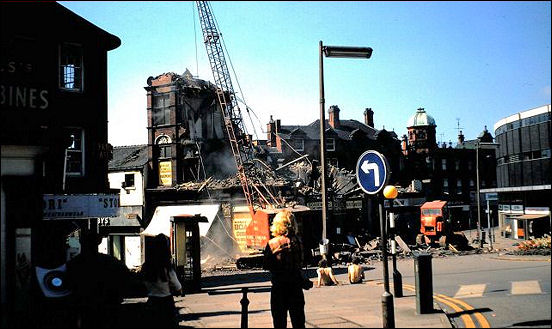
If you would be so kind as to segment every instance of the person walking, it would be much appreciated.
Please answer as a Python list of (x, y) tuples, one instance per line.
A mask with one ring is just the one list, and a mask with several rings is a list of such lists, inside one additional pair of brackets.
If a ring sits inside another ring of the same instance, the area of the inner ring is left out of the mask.
[(332, 270), (331, 266), (328, 266), (328, 263), (326, 259), (321, 259), (319, 262), (319, 266), (317, 270), (317, 276), (318, 274), (316, 285), (317, 288), (321, 286), (323, 286), (338, 285), (339, 283), (337, 279), (335, 277)]
[(161, 328), (172, 327), (177, 327), (176, 309), (173, 294), (181, 294), (182, 287), (172, 266), (169, 239), (163, 234), (159, 234), (151, 240), (152, 244), (146, 255), (145, 261), (141, 269), (141, 275), (148, 292), (148, 299), (146, 304), (147, 316), (150, 322), (150, 327), (157, 327)]
[(303, 248), (301, 240), (296, 234), (297, 230), (294, 216), (289, 210), (283, 210), (276, 215), (270, 228), (273, 238), (269, 240), (265, 248), (264, 255), (264, 262), (263, 267), (271, 272), (271, 280), (272, 284), (271, 293), (271, 311), (274, 328), (287, 328), (287, 314), (289, 310), (290, 317), (293, 328), (305, 328), (304, 295), (302, 290), (311, 288), (313, 283), (305, 277), (302, 270), (303, 254)]

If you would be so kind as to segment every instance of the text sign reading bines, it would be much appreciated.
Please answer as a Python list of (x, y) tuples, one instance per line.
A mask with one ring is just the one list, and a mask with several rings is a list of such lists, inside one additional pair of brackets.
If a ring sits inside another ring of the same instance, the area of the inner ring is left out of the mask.
[(368, 194), (376, 194), (383, 189), (387, 182), (388, 178), (388, 166), (386, 158), (378, 152), (370, 150), (363, 153), (358, 160), (356, 168), (356, 173), (357, 181), (363, 191)]
[(65, 194), (61, 195), (47, 194), (43, 194), (43, 219), (47, 220), (66, 219), (88, 218), (109, 217), (117, 217), (119, 213), (119, 194)]

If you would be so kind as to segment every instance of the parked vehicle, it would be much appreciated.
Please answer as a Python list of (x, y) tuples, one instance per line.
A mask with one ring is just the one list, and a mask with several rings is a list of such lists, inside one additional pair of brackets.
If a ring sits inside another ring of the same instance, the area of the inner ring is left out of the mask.
[(416, 244), (422, 244), (433, 245), (437, 243), (442, 247), (447, 247), (448, 243), (459, 246), (465, 246), (468, 244), (468, 240), (461, 231), (457, 232), (456, 231), (461, 228), (455, 226), (455, 221), (452, 220), (449, 209), (448, 208), (447, 201), (435, 200), (436, 201), (425, 202), (421, 207), (420, 224), (420, 234), (417, 235), (416, 240)]

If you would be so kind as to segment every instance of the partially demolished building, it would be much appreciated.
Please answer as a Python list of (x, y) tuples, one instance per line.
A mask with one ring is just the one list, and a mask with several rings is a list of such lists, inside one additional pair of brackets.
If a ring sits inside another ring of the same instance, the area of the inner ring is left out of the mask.
[[(249, 215), (224, 124), (224, 119), (217, 101), (215, 84), (194, 77), (187, 69), (184, 74), (166, 73), (147, 79), (147, 127), (148, 131), (147, 160), (145, 171), (143, 224), (145, 237), (160, 233), (170, 236), (175, 232), (156, 232), (153, 228), (171, 228), (177, 217), (205, 208), (209, 215), (201, 214), (207, 222), (198, 223), (201, 236), (202, 266), (208, 267), (210, 261), (223, 258), (230, 259), (247, 252), (244, 237)], [(282, 126), (279, 119), (268, 123), (267, 140), (252, 141), (255, 148), (255, 168), (247, 172), (263, 178), (259, 180), (283, 206), (301, 210), (301, 225), (310, 234), (303, 239), (309, 244), (306, 248), (316, 248), (321, 235), (320, 175), (317, 161), (319, 157), (319, 120), (305, 126)], [(357, 188), (354, 167), (358, 157), (365, 149), (376, 149), (390, 158), (396, 173), (400, 168), (400, 144), (394, 132), (374, 129), (372, 111), (366, 110), (364, 123), (353, 120), (339, 120), (339, 107), (331, 106), (329, 119), (326, 123), (328, 140), (327, 150), (330, 157), (328, 184), (329, 199), (328, 236), (332, 241), (341, 242), (347, 232), (377, 232), (376, 205)], [(159, 225), (160, 220), (168, 223)]]

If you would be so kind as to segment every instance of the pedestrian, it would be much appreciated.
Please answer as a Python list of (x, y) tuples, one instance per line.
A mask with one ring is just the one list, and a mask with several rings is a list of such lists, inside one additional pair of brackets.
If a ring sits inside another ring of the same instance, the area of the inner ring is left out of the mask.
[(364, 278), (364, 271), (363, 267), (359, 265), (360, 261), (358, 256), (354, 256), (352, 260), (352, 265), (351, 263), (348, 267), (348, 277), (349, 281), (351, 284), (362, 283), (362, 282)]
[[(81, 252), (67, 263), (67, 277), (70, 289), (72, 293), (70, 297), (72, 307), (75, 309), (76, 322), (75, 326), (79, 328), (114, 328), (120, 326), (119, 319), (121, 304), (125, 296), (130, 293), (133, 281), (131, 273), (124, 263), (112, 256), (98, 252), (96, 248), (84, 247)], [(97, 242), (101, 241), (101, 237), (97, 236)]]
[(316, 287), (325, 286), (338, 285), (339, 283), (337, 279), (335, 277), (333, 273), (332, 267), (328, 265), (328, 263), (326, 259), (321, 259), (319, 262), (319, 266), (317, 270), (318, 279), (317, 277)]
[(296, 234), (297, 230), (294, 216), (289, 210), (284, 210), (276, 214), (270, 228), (273, 238), (268, 241), (264, 253), (264, 269), (271, 271), (271, 280), (272, 284), (271, 293), (271, 311), (274, 328), (286, 328), (287, 324), (287, 315), (288, 310), (293, 328), (305, 328), (304, 295), (302, 289), (307, 290), (311, 288), (313, 283), (305, 277), (302, 269), (303, 255), (303, 248), (301, 240)]
[(176, 309), (173, 295), (181, 294), (182, 290), (182, 286), (178, 279), (175, 271), (172, 266), (169, 239), (162, 233), (154, 237), (151, 242), (151, 247), (146, 254), (146, 258), (140, 272), (141, 276), (148, 291), (148, 299), (146, 305), (147, 312), (146, 316), (150, 322), (150, 327), (157, 327), (161, 328), (172, 327), (177, 327), (178, 323), (176, 315)]

